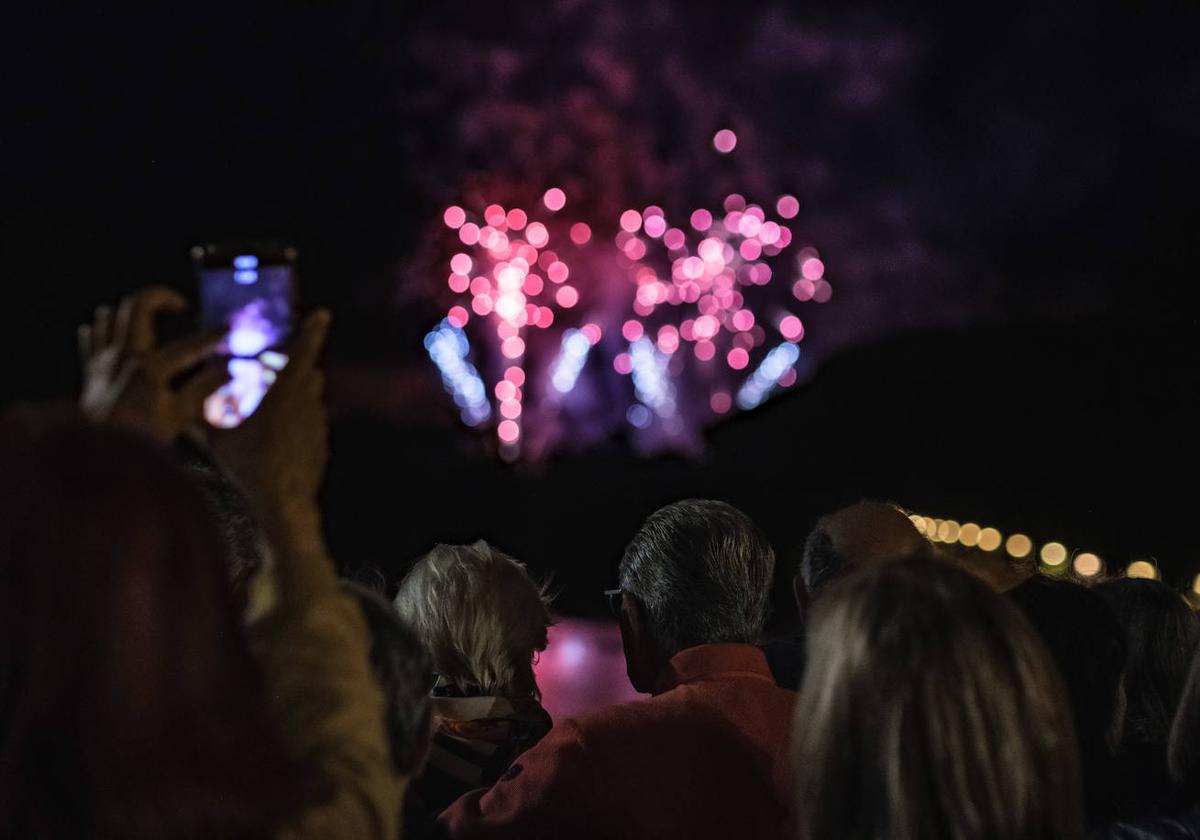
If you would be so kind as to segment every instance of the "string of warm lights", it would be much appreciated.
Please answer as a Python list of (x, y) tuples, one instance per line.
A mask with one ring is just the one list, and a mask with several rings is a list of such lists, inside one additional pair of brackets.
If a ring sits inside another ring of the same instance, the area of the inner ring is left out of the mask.
[[(1034, 554), (1036, 546), (1030, 537), (1022, 533), (1012, 533), (1006, 539), (998, 529), (973, 523), (911, 514), (910, 519), (921, 533), (935, 543), (960, 546), (988, 553), (997, 552), (1002, 546), (1006, 554), (1013, 559), (1022, 560)], [(1099, 555), (1088, 551), (1070, 552), (1062, 542), (1051, 541), (1042, 543), (1036, 554), (1042, 572), (1054, 575), (1071, 574), (1083, 581), (1090, 582), (1103, 578), (1106, 573), (1106, 563)], [(1161, 580), (1161, 574), (1156, 562), (1149, 559), (1136, 559), (1124, 566), (1125, 577)], [(1190, 595), (1194, 603), (1200, 603), (1200, 574), (1196, 574), (1192, 582)]]

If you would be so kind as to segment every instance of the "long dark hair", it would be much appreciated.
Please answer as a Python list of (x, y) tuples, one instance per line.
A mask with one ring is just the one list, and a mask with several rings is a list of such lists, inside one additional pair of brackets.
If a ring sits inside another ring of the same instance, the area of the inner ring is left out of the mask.
[(1200, 648), (1196, 649), (1192, 660), (1190, 670), (1171, 731), (1168, 748), (1168, 762), (1172, 777), (1194, 801), (1200, 800)]
[(1165, 745), (1177, 709), (1193, 654), (1200, 639), (1200, 620), (1179, 593), (1158, 580), (1124, 578), (1101, 583), (1093, 589), (1109, 603), (1125, 632), (1126, 648), (1124, 681), (1127, 703), (1123, 740), (1127, 744)]
[(808, 663), (795, 712), (796, 822), (803, 840), (925, 840), (1008, 837), (1038, 840), (1075, 840), (1082, 836), (1079, 776), (1069, 709), (1055, 668), (1038, 638), (1019, 612), (969, 574), (932, 559), (915, 558), (872, 566), (830, 585), (814, 613), (808, 640)]
[(260, 693), (214, 531), (204, 517), (202, 501), (180, 472), (153, 445), (125, 433), (25, 414), (0, 419), (0, 837), (246, 837), (270, 835), (283, 809), (276, 787), (284, 774), (260, 705)]

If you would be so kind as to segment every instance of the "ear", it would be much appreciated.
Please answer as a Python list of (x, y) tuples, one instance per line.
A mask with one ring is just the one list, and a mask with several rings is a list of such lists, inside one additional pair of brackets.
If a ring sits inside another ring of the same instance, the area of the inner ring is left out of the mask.
[(622, 607), (620, 621), (621, 633), (629, 679), (636, 691), (643, 693), (652, 693), (659, 672), (666, 661), (650, 631), (645, 610), (638, 598), (630, 593), (624, 592), (622, 598)]

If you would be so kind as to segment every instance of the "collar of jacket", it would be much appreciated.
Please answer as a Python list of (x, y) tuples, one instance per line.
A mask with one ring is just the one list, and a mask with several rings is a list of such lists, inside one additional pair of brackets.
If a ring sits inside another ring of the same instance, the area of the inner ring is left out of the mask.
[(685, 649), (673, 656), (657, 680), (653, 694), (657, 696), (681, 685), (707, 681), (737, 679), (758, 679), (775, 684), (764, 654), (757, 646), (745, 644), (721, 643), (700, 645)]

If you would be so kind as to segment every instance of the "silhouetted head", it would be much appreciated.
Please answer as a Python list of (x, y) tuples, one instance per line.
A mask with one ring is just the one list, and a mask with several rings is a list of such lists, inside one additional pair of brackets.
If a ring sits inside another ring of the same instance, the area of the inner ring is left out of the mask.
[(0, 748), (0, 833), (46, 836), (241, 836), (266, 831), (278, 815), (274, 792), (284, 773), (276, 760), (220, 544), (197, 491), (158, 448), (129, 434), (73, 422), (23, 415), (0, 422)]
[(973, 576), (938, 560), (919, 557), (866, 565), (830, 585), (815, 606), (807, 638), (807, 668), (797, 701), (794, 725), (795, 817), (803, 840), (950, 840), (954, 838), (1034, 838), (1038, 840), (1077, 840), (1082, 836), (1078, 770), (1068, 704), (1050, 656), (1022, 615)]

